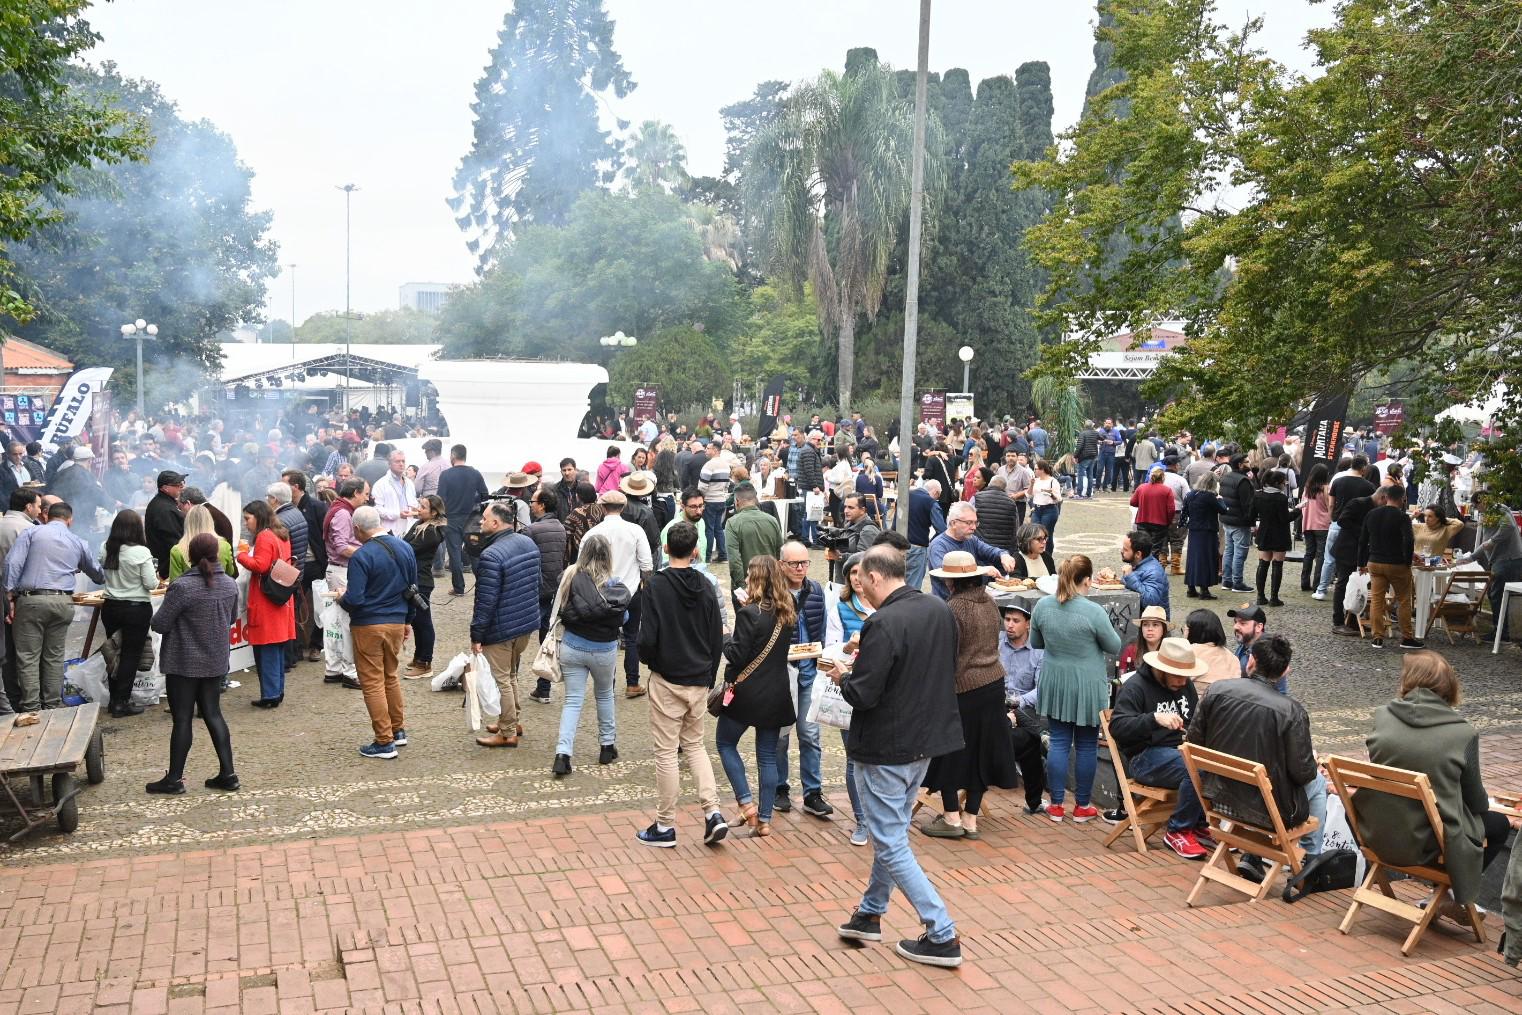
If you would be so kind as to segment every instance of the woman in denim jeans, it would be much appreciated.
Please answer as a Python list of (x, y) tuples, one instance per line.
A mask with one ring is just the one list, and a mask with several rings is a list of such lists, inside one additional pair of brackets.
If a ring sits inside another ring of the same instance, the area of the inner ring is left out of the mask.
[(1053, 821), (1062, 822), (1070, 752), (1076, 754), (1074, 821), (1082, 824), (1099, 814), (1090, 801), (1096, 765), (1099, 712), (1109, 705), (1108, 657), (1121, 651), (1121, 641), (1104, 609), (1086, 598), (1094, 572), (1090, 558), (1078, 554), (1063, 561), (1059, 568), (1057, 594), (1039, 600), (1030, 620), (1030, 644), (1044, 653), (1038, 686), (1037, 711), (1049, 720), (1050, 738), (1047, 772), (1051, 803), (1046, 812)]
[[(745, 604), (736, 614), (734, 634), (725, 647), (726, 670), (724, 680), (734, 693), (716, 723), (715, 739), (721, 762), (739, 805), (742, 821), (753, 828), (753, 836), (768, 836), (777, 787), (776, 749), (781, 729), (792, 726), (797, 718), (789, 683), (787, 655), (796, 618), (794, 601), (780, 563), (770, 555), (757, 555), (748, 563)], [(755, 747), (760, 783), (758, 804), (751, 794), (744, 762), (738, 751), (738, 741), (748, 728), (755, 728)], [(773, 637), (780, 625), (781, 635)]]
[(1045, 529), (1049, 536), (1054, 536), (1055, 526), (1060, 514), (1063, 497), (1062, 487), (1054, 475), (1052, 464), (1043, 459), (1038, 459), (1034, 466), (1036, 474), (1030, 493), (1030, 502), (1032, 506), (1031, 521)]
[[(827, 610), (832, 604), (835, 612), (826, 618), (825, 649), (848, 644), (853, 654), (859, 641), (859, 633), (866, 618), (874, 611), (862, 595), (859, 573), (859, 566), (864, 554), (856, 553), (849, 556), (843, 564), (843, 587), (832, 603), (827, 598)], [(869, 841), (855, 776), (855, 766), (847, 752), (845, 772), (845, 779), (855, 825), (849, 838), (853, 846), (867, 846)], [(843, 746), (849, 730), (843, 728), (840, 732)]]
[(571, 757), (580, 715), (589, 690), (595, 694), (600, 748), (599, 764), (610, 764), (618, 758), (613, 694), (620, 633), (632, 593), (612, 574), (611, 547), (605, 537), (593, 534), (581, 543), (578, 561), (564, 572), (558, 589), (551, 624), (562, 624), (559, 666), (566, 689), (552, 774), (558, 778), (571, 773)]

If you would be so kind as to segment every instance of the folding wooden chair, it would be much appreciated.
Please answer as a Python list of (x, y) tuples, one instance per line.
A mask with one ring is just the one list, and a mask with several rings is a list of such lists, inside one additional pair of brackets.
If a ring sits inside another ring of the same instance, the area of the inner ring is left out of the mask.
[(1110, 832), (1103, 845), (1108, 848), (1128, 831), (1132, 833), (1138, 852), (1147, 852), (1147, 838), (1166, 826), (1177, 804), (1177, 789), (1150, 786), (1131, 780), (1125, 770), (1123, 757), (1110, 732), (1111, 709), (1105, 709), (1100, 714), (1100, 724), (1103, 737), (1109, 748), (1118, 786), (1118, 794), (1127, 816)]
[(1455, 571), (1450, 574), (1432, 603), (1426, 633), (1431, 634), (1434, 624), (1441, 622), (1450, 644), (1454, 644), (1454, 634), (1467, 635), (1478, 642), (1477, 619), (1486, 600), (1485, 594), (1491, 579), (1489, 572), (1473, 571)]
[[(1205, 814), (1211, 835), (1218, 844), (1204, 865), (1185, 904), (1193, 906), (1207, 882), (1216, 882), (1259, 901), (1269, 896), (1280, 873), (1281, 865), (1288, 865), (1293, 875), (1300, 872), (1304, 854), (1298, 839), (1319, 827), (1318, 819), (1310, 817), (1298, 827), (1286, 828), (1274, 798), (1272, 784), (1264, 764), (1187, 743), (1179, 748)], [(1256, 789), (1272, 828), (1261, 828), (1245, 823), (1241, 818), (1221, 813), (1205, 790), (1201, 774), (1210, 774)], [(1263, 858), (1267, 871), (1260, 885), (1237, 874), (1230, 858), (1230, 848)]]
[[(1327, 759), (1327, 769), (1338, 796), (1342, 798), (1351, 830), (1368, 862), (1368, 870), (1362, 885), (1355, 888), (1351, 904), (1339, 928), (1343, 934), (1347, 933), (1361, 906), (1368, 905), (1415, 925), (1401, 947), (1402, 955), (1409, 955), (1439, 912), (1452, 882), (1444, 868), (1444, 829), (1428, 777), (1424, 774), (1336, 756)], [(1435, 866), (1401, 866), (1384, 861), (1366, 843), (1356, 811), (1357, 794), (1377, 792), (1415, 801), (1422, 805), (1438, 845), (1439, 857)], [(1432, 884), (1434, 889), (1421, 907), (1397, 898), (1386, 875), (1389, 869)], [(1473, 904), (1467, 904), (1464, 908), (1477, 943), (1485, 943), (1482, 920)]]

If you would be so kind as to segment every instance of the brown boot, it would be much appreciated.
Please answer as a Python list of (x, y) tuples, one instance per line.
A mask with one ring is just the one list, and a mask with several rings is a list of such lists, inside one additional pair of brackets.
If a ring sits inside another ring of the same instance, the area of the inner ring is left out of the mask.
[(498, 733), (475, 738), (479, 746), (495, 748), (500, 747), (514, 748), (518, 746), (518, 737), (506, 737)]
[(646, 695), (646, 687), (638, 685), (633, 685), (626, 688), (626, 698), (632, 699)]
[(431, 664), (419, 662), (414, 660), (402, 674), (405, 679), (420, 679), (426, 677), (431, 676)]
[(1170, 567), (1169, 572), (1171, 575), (1180, 576), (1184, 574), (1182, 563), (1182, 555), (1178, 554), (1172, 554), (1170, 560)]

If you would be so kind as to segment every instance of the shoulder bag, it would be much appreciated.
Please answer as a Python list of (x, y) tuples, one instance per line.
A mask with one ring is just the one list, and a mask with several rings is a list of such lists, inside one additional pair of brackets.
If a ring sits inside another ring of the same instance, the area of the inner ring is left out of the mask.
[(297, 591), (301, 573), (290, 561), (284, 558), (276, 558), (269, 569), (259, 577), (260, 587), (265, 598), (277, 607), (283, 606), (291, 600)]
[[(407, 583), (403, 591), (403, 598), (415, 611), (426, 612), (430, 610), (429, 602), (422, 596), (419, 586), (413, 581)], [(372, 540), (380, 544), (400, 571), (400, 562), (394, 551), (387, 543), (384, 536), (377, 536)]]
[(710, 690), (707, 699), (707, 711), (715, 717), (721, 716), (724, 710), (732, 701), (736, 687), (743, 682), (755, 671), (771, 652), (782, 632), (784, 626), (779, 620), (775, 625), (772, 633), (763, 649), (741, 672), (734, 681), (722, 682)]
[[(557, 588), (555, 599), (552, 605), (550, 623), (537, 653), (530, 666), (530, 674), (536, 678), (558, 683), (564, 679), (559, 660), (563, 629), (559, 615), (561, 600), (560, 588)], [(569, 583), (564, 587), (569, 589)]]

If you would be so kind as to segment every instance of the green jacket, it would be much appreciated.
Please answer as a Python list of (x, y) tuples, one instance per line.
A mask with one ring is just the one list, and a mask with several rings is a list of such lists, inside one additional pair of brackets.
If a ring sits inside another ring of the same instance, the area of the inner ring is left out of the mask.
[[(1482, 817), (1490, 804), (1480, 776), (1478, 733), (1462, 716), (1431, 689), (1418, 688), (1375, 711), (1374, 728), (1366, 740), (1371, 762), (1427, 774), (1444, 827), (1444, 867), (1452, 880), (1454, 898), (1461, 904), (1475, 901), (1480, 888), (1484, 834)], [(1418, 802), (1360, 789), (1352, 801), (1364, 843), (1386, 861), (1401, 865), (1426, 865), (1434, 863), (1439, 852), (1423, 808)]]
[(783, 538), (780, 526), (776, 519), (755, 507), (737, 510), (724, 527), (731, 585), (732, 589), (744, 588), (746, 569), (750, 560), (763, 554), (779, 557)]

